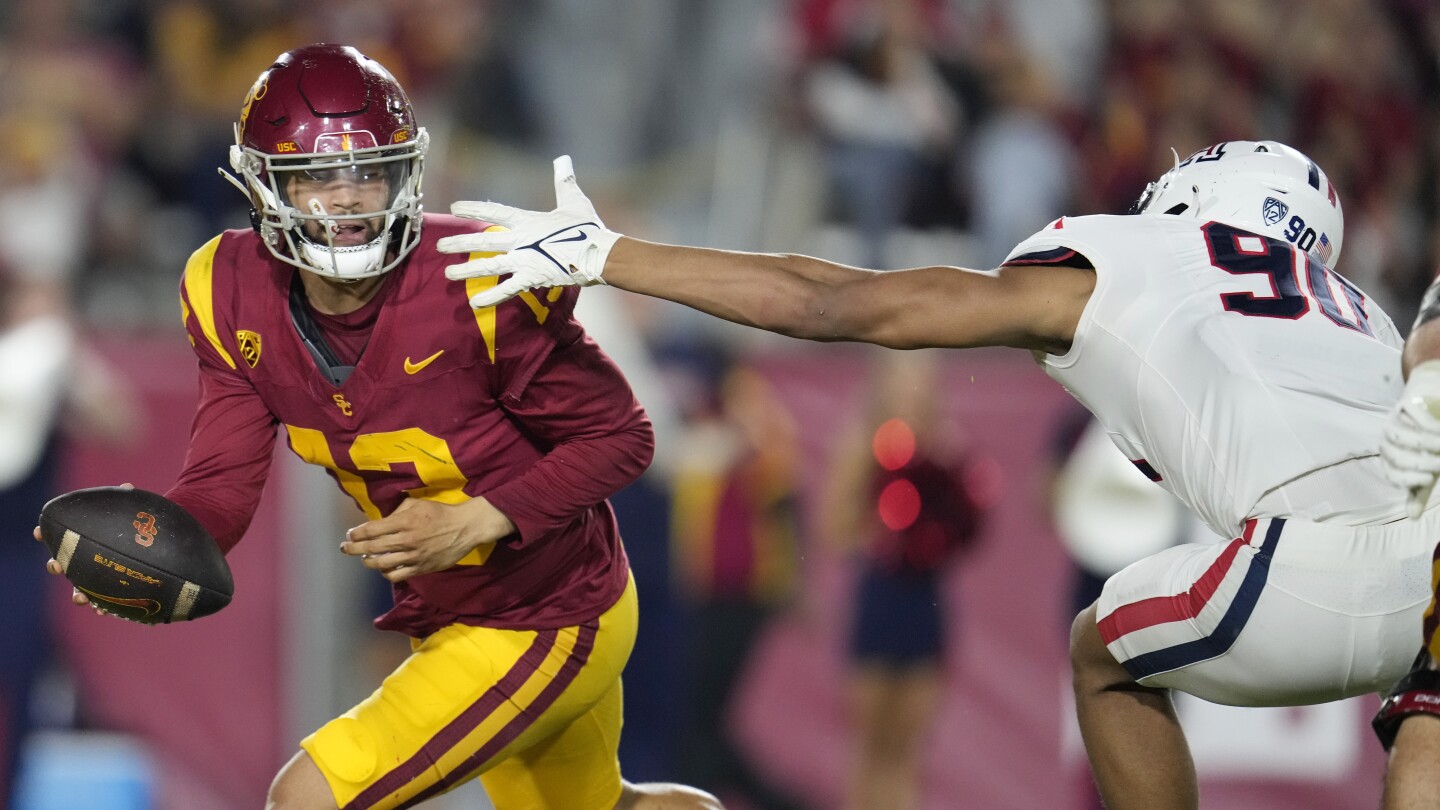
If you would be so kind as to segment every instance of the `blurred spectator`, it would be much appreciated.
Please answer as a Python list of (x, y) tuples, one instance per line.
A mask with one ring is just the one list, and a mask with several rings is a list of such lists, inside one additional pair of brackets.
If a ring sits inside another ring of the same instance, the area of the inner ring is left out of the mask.
[(53, 434), (69, 363), (74, 351), (74, 339), (68, 324), (53, 311), (0, 275), (0, 368), (5, 369), (6, 385), (0, 391), (0, 517), (10, 536), (0, 546), (0, 615), (7, 617), (0, 638), (0, 713), (0, 806), (8, 807), (22, 743), (32, 724), (29, 708), (32, 688), (50, 653), (47, 607), (46, 548), (24, 537), (47, 500), (57, 493)]
[(858, 750), (845, 806), (853, 810), (910, 810), (920, 807), (920, 778), (929, 730), (943, 695), (947, 638), (952, 638), (944, 619), (955, 614), (942, 597), (942, 584), (949, 567), (978, 537), (988, 501), (982, 464), (966, 456), (940, 420), (938, 367), (930, 354), (908, 354), (877, 361), (869, 389), (871, 398), (859, 430), (845, 442), (834, 465), (823, 508), (826, 536), (839, 543), (860, 545), (860, 575), (851, 643), (850, 699)]
[(977, 242), (979, 264), (988, 267), (1000, 264), (1013, 246), (1069, 209), (1077, 170), (1074, 148), (1061, 125), (1063, 120), (1056, 86), (1035, 62), (1013, 42), (1002, 20), (996, 19), (979, 57), (988, 82), (990, 102), (986, 116), (978, 122), (957, 157), (957, 168), (966, 182), (966, 197), (974, 201), (971, 229)]
[[(306, 40), (306, 17), (287, 12), (279, 0), (227, 0), (162, 0), (148, 17), (147, 42), (151, 64), (145, 107), (149, 120), (163, 123), (164, 138), (137, 137), (132, 158), (163, 204), (178, 206), (181, 213), (198, 219), (195, 232), (208, 234), (237, 222), (231, 214), (237, 207), (234, 191), (216, 174), (215, 156), (228, 154), (229, 145), (234, 143), (234, 99), (242, 98), (254, 80), (253, 65), (270, 63), (279, 54)], [(197, 239), (181, 239), (187, 244), (201, 240)]]
[(643, 333), (643, 322), (618, 291), (598, 286), (583, 292), (574, 311), (590, 336), (621, 369), (650, 418), (657, 441), (651, 467), (632, 484), (609, 498), (622, 534), (635, 585), (647, 605), (645, 631), (638, 636), (624, 671), (625, 687), (630, 693), (647, 696), (643, 701), (632, 701), (627, 707), (619, 753), (629, 779), (642, 782), (669, 778), (679, 767), (677, 744), (681, 732), (674, 719), (683, 715), (683, 664), (675, 651), (686, 643), (685, 620), (671, 572), (670, 521), (670, 482), (683, 431), (682, 419), (662, 371)]
[(17, 9), (17, 26), (30, 37), (0, 54), (0, 133), (8, 147), (0, 152), (0, 213), (11, 226), (0, 231), (0, 365), (6, 380), (0, 391), (0, 522), (12, 535), (0, 545), (0, 615), (7, 617), (0, 640), (0, 806), (8, 806), (25, 734), (33, 727), (30, 696), (51, 654), (44, 547), (25, 538), (46, 501), (58, 493), (57, 433), (64, 424), (85, 438), (119, 442), (131, 433), (136, 412), (125, 391), (92, 350), (83, 349), (70, 313), (70, 283), (90, 242), (93, 198), (113, 110), (100, 95), (108, 86), (101, 53), (81, 55), (63, 17), (63, 2), (49, 6), (28, 2)]
[(776, 614), (793, 600), (798, 572), (796, 485), (796, 429), (790, 416), (757, 370), (719, 354), (697, 358), (705, 386), (682, 442), (674, 477), (673, 536), (681, 597), (691, 603), (694, 617), (690, 714), (682, 744), (682, 778), (719, 796), (728, 806), (737, 801), (759, 810), (782, 810), (801, 806), (771, 783), (732, 738), (730, 710), (754, 646)]
[(876, 3), (849, 21), (838, 50), (814, 63), (804, 81), (804, 99), (825, 148), (831, 198), (839, 214), (858, 229), (864, 246), (861, 262), (871, 267), (888, 267), (887, 241), (904, 216), (920, 172), (951, 144), (959, 122), (959, 110), (922, 40), (918, 5), (906, 2)]

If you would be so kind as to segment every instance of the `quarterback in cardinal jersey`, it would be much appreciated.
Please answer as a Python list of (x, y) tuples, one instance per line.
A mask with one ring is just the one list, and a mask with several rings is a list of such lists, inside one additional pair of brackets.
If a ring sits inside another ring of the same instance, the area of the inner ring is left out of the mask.
[(394, 605), (375, 624), (411, 636), (413, 653), (369, 698), (307, 737), (271, 786), (267, 808), (409, 808), (478, 776), (497, 808), (719, 807), (712, 796), (678, 785), (633, 786), (622, 779), (617, 754), (622, 712), (620, 675), (635, 640), (638, 601), (608, 497), (645, 471), (654, 450), (650, 423), (618, 369), (575, 321), (573, 288), (540, 289), (500, 306), (472, 310), (468, 300), (493, 286), (493, 280), (448, 281), (437, 238), (488, 231), (488, 224), (422, 213), (420, 183), (427, 140), (400, 85), (379, 63), (344, 45), (313, 45), (287, 52), (261, 74), (245, 99), (230, 155), (231, 179), (252, 201), (252, 229), (223, 232), (191, 255), (180, 288), (182, 316), (198, 360), (201, 393), (183, 471), (167, 496), (199, 519), (227, 552), (242, 538), (260, 499), (277, 435), (304, 461), (323, 467), (369, 518), (340, 541), (340, 550), (393, 583)]
[[(301, 459), (324, 467), (373, 520), (391, 513), (411, 496), (453, 505), (482, 494), (516, 525), (516, 536), (471, 550), (449, 568), (395, 582), (396, 606), (378, 622), (420, 639), (455, 621), (509, 628), (568, 626), (593, 617), (620, 598), (629, 572), (606, 496), (644, 471), (652, 451), (651, 427), (621, 375), (573, 318), (574, 288), (559, 288), (516, 305), (471, 311), (465, 284), (444, 279), (442, 255), (424, 248), (439, 236), (473, 228), (449, 216), (425, 215), (417, 254), (380, 278), (374, 297), (354, 313), (327, 316), (306, 304), (295, 267), (274, 261), (254, 231), (226, 231), (191, 256), (181, 288), (182, 309), (201, 369), (202, 395), (184, 473), (169, 495), (202, 520), (227, 550), (239, 540), (260, 496), (278, 427)], [(346, 378), (333, 383), (311, 349), (328, 344)]]

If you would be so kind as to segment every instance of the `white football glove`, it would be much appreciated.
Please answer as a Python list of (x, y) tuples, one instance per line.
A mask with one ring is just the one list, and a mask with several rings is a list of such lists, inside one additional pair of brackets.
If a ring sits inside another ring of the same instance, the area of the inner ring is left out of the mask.
[(1440, 472), (1440, 360), (1425, 361), (1412, 369), (1401, 398), (1393, 411), (1386, 427), (1381, 447), (1386, 477), (1393, 483), (1407, 490), (1407, 511), (1412, 518), (1418, 517), (1425, 509)]
[(477, 259), (445, 268), (446, 277), (452, 280), (510, 274), (510, 278), (470, 298), (470, 305), (475, 308), (494, 306), (526, 290), (571, 285), (588, 286), (603, 282), (602, 273), (607, 256), (620, 235), (605, 228), (591, 203), (578, 186), (570, 156), (562, 156), (554, 160), (554, 179), (557, 207), (551, 212), (529, 211), (487, 201), (465, 201), (453, 203), (450, 211), (456, 216), (477, 219), (505, 227), (505, 231), (444, 237), (436, 245), (442, 253), (498, 253), (502, 255)]

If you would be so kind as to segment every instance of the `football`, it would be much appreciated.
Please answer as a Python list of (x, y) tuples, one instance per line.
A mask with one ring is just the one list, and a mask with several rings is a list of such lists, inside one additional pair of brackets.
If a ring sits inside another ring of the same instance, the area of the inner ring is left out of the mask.
[(54, 498), (43, 507), (39, 522), (42, 539), (70, 582), (98, 609), (135, 622), (154, 624), (191, 620), (215, 613), (230, 603), (233, 592), (232, 574), (220, 548), (199, 521), (174, 502), (155, 492), (118, 487), (98, 487), (74, 491)]

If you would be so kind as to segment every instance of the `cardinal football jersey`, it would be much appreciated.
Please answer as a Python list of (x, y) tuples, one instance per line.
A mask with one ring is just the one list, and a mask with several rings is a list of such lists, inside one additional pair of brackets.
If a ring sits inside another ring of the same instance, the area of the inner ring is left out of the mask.
[[(422, 240), (406, 262), (389, 272), (376, 296), (385, 298), (358, 363), (339, 386), (323, 375), (291, 317), (290, 294), (298, 269), (274, 259), (253, 231), (227, 231), (192, 256), (181, 287), (182, 315), (200, 363), (202, 391), (184, 471), (170, 495), (202, 520), (227, 550), (243, 535), (264, 483), (277, 431), (302, 460), (323, 467), (372, 520), (388, 514), (409, 496), (453, 504), (483, 494), (517, 525), (517, 535), (472, 552), (449, 570), (417, 576), (395, 586), (396, 606), (376, 623), (420, 637), (455, 622), (513, 629), (560, 628), (592, 619), (616, 601), (628, 581), (628, 566), (606, 498), (643, 472), (654, 448), (650, 425), (617, 368), (585, 334), (571, 313), (578, 293), (574, 287), (529, 292), (495, 307), (472, 311), (467, 298), (497, 280), (449, 281), (444, 267), (468, 260), (435, 251), (437, 238), (484, 227), (448, 216), (426, 215)], [(305, 540), (338, 544), (339, 536)]]
[(1388, 316), (1353, 284), (1285, 242), (1216, 222), (1204, 223), (1172, 215), (1065, 217), (1015, 247), (1006, 263), (1067, 262), (1065, 257), (1080, 253), (1095, 266), (1096, 284), (1066, 355), (1044, 357), (1044, 369), (1093, 412), (1118, 447), (1148, 476), (1173, 492), (1222, 537), (1235, 537), (1250, 517), (1288, 516), (1353, 525), (1397, 518), (1403, 514), (1402, 495), (1379, 474), (1378, 447), (1387, 413), (1401, 392), (1400, 336)]

